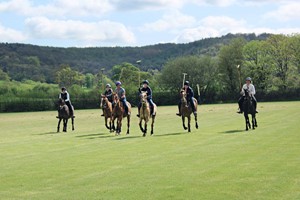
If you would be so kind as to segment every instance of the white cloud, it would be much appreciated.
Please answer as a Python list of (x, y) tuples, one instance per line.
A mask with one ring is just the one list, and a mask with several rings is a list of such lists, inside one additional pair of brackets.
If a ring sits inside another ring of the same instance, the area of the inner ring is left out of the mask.
[(196, 20), (194, 17), (186, 15), (183, 14), (178, 11), (177, 11), (163, 15), (162, 19), (160, 19), (154, 22), (150, 23), (147, 23), (139, 30), (144, 31), (172, 31), (176, 29), (181, 28), (189, 27), (194, 24), (195, 24)]
[(299, 1), (297, 2), (286, 4), (279, 6), (279, 8), (277, 10), (269, 12), (263, 16), (266, 18), (269, 19), (275, 19), (279, 21), (284, 21), (295, 20), (299, 21), (300, 19), (300, 3)]
[(176, 42), (190, 42), (201, 39), (211, 37), (216, 37), (229, 33), (239, 33), (244, 32), (246, 31), (245, 26), (246, 22), (243, 20), (236, 20), (232, 18), (225, 16), (210, 16), (205, 18), (200, 21), (200, 26), (196, 27), (197, 28), (186, 29), (176, 38)]
[(26, 41), (27, 37), (21, 32), (10, 28), (5, 27), (0, 24), (0, 34), (1, 42), (22, 42)]
[(129, 30), (122, 24), (116, 22), (108, 21), (90, 22), (86, 22), (71, 20), (51, 20), (44, 17), (34, 17), (26, 20), (26, 25), (29, 31), (29, 35), (34, 38), (45, 39), (67, 40), (78, 41), (85, 44), (98, 44), (103, 42), (120, 43), (131, 44), (135, 42), (135, 37), (133, 33)]
[(184, 30), (176, 37), (175, 42), (181, 43), (184, 42), (191, 42), (205, 38), (215, 37), (219, 37), (226, 34), (231, 33), (235, 34), (236, 33), (251, 33), (260, 34), (264, 33), (285, 34), (291, 34), (300, 32), (300, 28), (278, 28), (256, 27), (252, 27), (247, 24), (245, 20), (238, 20), (225, 16), (210, 16), (205, 18), (200, 21), (200, 26), (193, 28), (189, 28)]
[(5, 12), (5, 11), (10, 12), (15, 12), (21, 15), (28, 16), (56, 16), (54, 17), (63, 16), (75, 16), (92, 15), (101, 16), (110, 11), (114, 9), (108, 0), (103, 0), (99, 1), (95, 0), (87, 0), (83, 1), (79, 0), (56, 0), (50, 3), (46, 4), (33, 4), (33, 2), (28, 0), (10, 0), (12, 1), (0, 2), (0, 11)]

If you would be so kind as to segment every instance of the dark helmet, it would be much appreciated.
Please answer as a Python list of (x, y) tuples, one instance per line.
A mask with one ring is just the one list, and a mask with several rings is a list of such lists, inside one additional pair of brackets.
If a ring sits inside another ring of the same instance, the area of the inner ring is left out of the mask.
[(189, 84), (189, 81), (185, 81), (184, 84), (185, 85), (189, 86), (190, 82)]
[(118, 80), (115, 84), (117, 85), (115, 86), (121, 85), (123, 84), (119, 81)]
[(149, 85), (149, 81), (147, 80), (145, 80), (141, 83), (144, 84), (145, 84)]
[(106, 84), (106, 88), (111, 88), (111, 86), (108, 82), (108, 84)]
[(249, 76), (248, 78), (247, 76), (246, 81), (250, 81), (251, 83), (252, 80)]
[(61, 91), (65, 91), (66, 89), (66, 87), (62, 87), (61, 90)]

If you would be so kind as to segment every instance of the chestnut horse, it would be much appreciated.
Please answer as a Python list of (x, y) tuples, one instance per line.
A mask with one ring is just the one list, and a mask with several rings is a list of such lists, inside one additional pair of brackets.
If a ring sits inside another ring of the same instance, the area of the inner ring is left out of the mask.
[[(152, 118), (151, 129), (151, 135), (153, 135), (153, 130), (155, 118), (156, 117), (157, 107), (154, 103), (153, 106), (153, 112), (151, 116), (150, 109), (150, 105), (147, 99), (147, 92), (142, 92), (140, 96), (141, 106), (140, 110), (139, 125), (140, 129), (143, 133), (144, 138), (145, 137), (147, 132), (147, 124), (150, 118)], [(142, 122), (144, 119), (144, 129), (142, 126)]]
[[(100, 96), (102, 97), (101, 102), (102, 107), (104, 116), (105, 118), (105, 124), (106, 128), (110, 130), (111, 133), (112, 131), (112, 115), (113, 111), (112, 104), (105, 95)], [(109, 127), (107, 123), (108, 122), (108, 118), (109, 120)]]
[(72, 122), (72, 130), (74, 130), (74, 117), (70, 115), (70, 112), (68, 107), (65, 103), (65, 102), (61, 97), (58, 102), (59, 106), (58, 113), (58, 119), (59, 119), (57, 128), (57, 132), (60, 132), (60, 124), (63, 119), (63, 132), (67, 132), (67, 127), (68, 119), (71, 118)]
[[(129, 134), (130, 122), (130, 113), (129, 115), (125, 113), (125, 109), (122, 102), (120, 100), (117, 94), (115, 93), (113, 93), (114, 104), (115, 104), (113, 111), (112, 118), (112, 125), (114, 130), (116, 130), (116, 135), (120, 135), (121, 131), (122, 123), (122, 119), (126, 117), (127, 119), (127, 130), (126, 134)], [(127, 100), (128, 112), (131, 113), (131, 105)], [(117, 125), (115, 129), (114, 122), (116, 118), (117, 120)]]
[[(186, 131), (188, 128), (188, 132), (191, 132), (190, 124), (192, 111), (191, 104), (190, 106), (188, 100), (187, 102), (186, 94), (184, 90), (181, 90), (180, 95), (181, 93), (181, 115), (182, 119), (183, 127)], [(195, 125), (196, 129), (198, 129), (197, 114), (196, 112), (194, 115), (195, 117)], [(198, 104), (197, 100), (194, 98), (193, 98), (195, 109), (197, 113), (197, 109)], [(189, 119), (188, 120), (188, 127), (185, 126), (185, 118)]]

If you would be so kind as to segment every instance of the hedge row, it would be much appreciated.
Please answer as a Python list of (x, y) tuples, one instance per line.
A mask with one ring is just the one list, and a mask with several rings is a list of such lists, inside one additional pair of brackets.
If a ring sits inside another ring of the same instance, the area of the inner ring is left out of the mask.
[[(8, 99), (0, 99), (0, 112), (15, 112), (38, 111), (57, 110), (58, 106), (57, 103), (57, 99), (52, 98), (46, 99), (24, 98), (17, 98), (13, 99), (12, 98)], [(300, 89), (296, 89), (292, 90), (283, 90), (274, 92), (266, 93), (262, 93), (258, 91), (256, 97), (259, 102), (266, 101), (279, 101), (300, 100)], [(154, 94), (153, 100), (158, 106), (167, 105), (176, 105), (179, 100), (178, 94), (169, 92), (158, 92)], [(100, 102), (99, 98), (72, 98), (72, 103), (76, 109), (94, 109), (99, 108)], [(223, 94), (225, 95), (204, 96), (201, 96), (201, 100), (196, 96), (197, 99), (200, 100), (200, 103), (212, 103), (233, 102), (237, 102), (238, 94), (233, 96)], [(127, 95), (127, 100), (131, 103), (133, 107), (137, 106), (138, 102), (138, 95)]]

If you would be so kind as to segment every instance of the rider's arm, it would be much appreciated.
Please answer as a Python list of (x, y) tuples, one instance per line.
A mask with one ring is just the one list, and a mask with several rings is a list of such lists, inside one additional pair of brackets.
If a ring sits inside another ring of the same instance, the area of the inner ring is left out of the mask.
[(67, 93), (67, 97), (65, 101), (70, 101), (70, 97), (69, 93)]
[(252, 85), (252, 89), (251, 94), (253, 95), (257, 94), (256, 93), (254, 85)]

